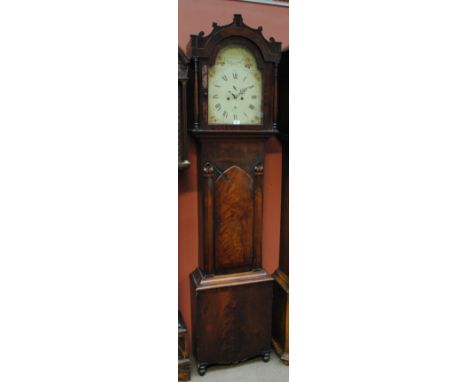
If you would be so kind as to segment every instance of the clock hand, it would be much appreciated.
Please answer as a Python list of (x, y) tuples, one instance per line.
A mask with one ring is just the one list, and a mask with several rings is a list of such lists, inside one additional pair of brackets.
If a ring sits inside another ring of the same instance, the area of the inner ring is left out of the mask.
[[(231, 91), (231, 95), (232, 93), (233, 95), (236, 100), (239, 96), (243, 95), (243, 91), (241, 90), (235, 97), (234, 95)], [(233, 88), (237, 91), (239, 90), (233, 85)]]
[(254, 86), (255, 85), (251, 85), (247, 87), (246, 87), (242, 89), (241, 88), (240, 94), (244, 94), (247, 90), (253, 88)]

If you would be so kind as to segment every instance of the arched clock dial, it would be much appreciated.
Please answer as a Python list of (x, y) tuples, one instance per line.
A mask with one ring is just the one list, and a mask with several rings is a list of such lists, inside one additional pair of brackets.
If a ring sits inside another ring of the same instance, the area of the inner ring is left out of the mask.
[(220, 50), (216, 58), (215, 64), (208, 69), (208, 124), (258, 125), (262, 123), (262, 75), (257, 66), (256, 61), (252, 53), (247, 49), (239, 45), (228, 45)]

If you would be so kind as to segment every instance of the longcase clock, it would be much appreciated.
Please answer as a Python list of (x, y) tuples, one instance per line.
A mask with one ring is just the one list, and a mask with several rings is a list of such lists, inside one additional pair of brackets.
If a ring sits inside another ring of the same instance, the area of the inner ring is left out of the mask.
[(276, 128), (277, 108), (277, 70), (281, 55), (281, 44), (273, 39), (265, 40), (261, 27), (254, 29), (244, 24), (241, 15), (234, 15), (233, 23), (223, 26), (214, 23), (212, 32), (206, 36), (202, 32), (192, 36), (187, 50), (193, 61), (194, 79), (194, 123), (191, 131), (198, 143), (198, 166), (200, 194), (200, 249), (199, 265), (191, 275), (193, 350), (201, 376), (210, 364), (231, 364), (257, 356), (263, 356), (264, 361), (269, 361), (271, 346), (273, 279), (262, 267), (262, 235), (264, 152), (265, 141), (278, 132)]
[(282, 187), (281, 210), (280, 251), (280, 259), (278, 269), (274, 272), (273, 277), (275, 280), (274, 286), (273, 309), (273, 347), (285, 364), (289, 365), (289, 50), (284, 50), (279, 67), (278, 81), (279, 85), (279, 138), (282, 144)]

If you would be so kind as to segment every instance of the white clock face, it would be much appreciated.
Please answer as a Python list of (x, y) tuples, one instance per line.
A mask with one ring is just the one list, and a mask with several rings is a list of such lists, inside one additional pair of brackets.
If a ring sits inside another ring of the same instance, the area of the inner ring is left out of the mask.
[(221, 49), (218, 54), (214, 65), (208, 69), (208, 124), (258, 125), (262, 123), (262, 75), (257, 66), (256, 61), (252, 53), (247, 49), (239, 45), (230, 45)]

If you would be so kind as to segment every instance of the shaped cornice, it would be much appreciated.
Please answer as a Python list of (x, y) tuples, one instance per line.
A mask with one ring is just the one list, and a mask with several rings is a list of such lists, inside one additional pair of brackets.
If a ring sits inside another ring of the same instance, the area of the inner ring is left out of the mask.
[(212, 24), (213, 28), (210, 34), (206, 35), (202, 31), (197, 35), (191, 35), (191, 39), (187, 48), (188, 57), (210, 57), (215, 47), (222, 41), (227, 38), (235, 37), (246, 38), (255, 44), (259, 49), (262, 54), (264, 61), (279, 63), (281, 56), (281, 43), (277, 41), (272, 37), (268, 40), (264, 37), (261, 26), (255, 29), (245, 24), (240, 14), (235, 14), (232, 23), (220, 27), (216, 22)]

